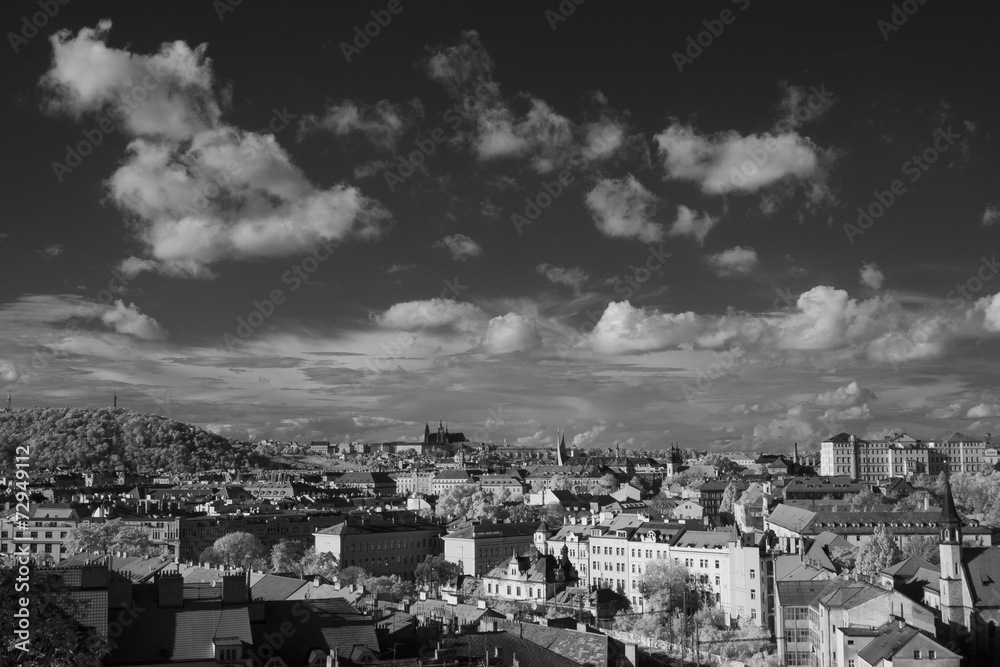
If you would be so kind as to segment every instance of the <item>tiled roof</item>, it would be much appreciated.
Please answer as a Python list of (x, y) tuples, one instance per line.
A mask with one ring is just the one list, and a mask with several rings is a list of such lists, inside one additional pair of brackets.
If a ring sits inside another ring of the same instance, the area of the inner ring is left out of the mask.
[[(492, 655), (499, 652), (499, 666), (504, 667), (512, 667), (514, 658), (516, 656), (519, 667), (579, 667), (579, 663), (526, 639), (521, 638), (509, 632), (465, 634), (448, 641), (446, 645), (456, 650), (456, 656), (460, 658), (481, 658), (487, 654)], [(491, 658), (490, 665), (498, 664)], [(479, 664), (473, 660), (472, 664)]]
[(354, 645), (363, 645), (378, 654), (379, 648), (373, 618), (362, 614), (345, 600), (336, 598), (325, 600), (302, 600), (265, 602), (265, 621), (253, 624), (254, 646), (262, 646), (273, 633), (283, 634), (282, 624), (290, 624), (294, 630), (292, 636), (274, 651), (274, 655), (280, 657), (289, 665), (305, 665), (312, 649), (319, 649), (325, 652), (336, 649), (342, 660), (348, 658)]
[(782, 606), (809, 606), (815, 598), (819, 595), (829, 582), (822, 580), (812, 580), (808, 581), (779, 581), (776, 583), (778, 600)]
[(901, 648), (920, 632), (916, 628), (906, 625), (900, 627), (898, 623), (892, 623), (880, 629), (880, 635), (860, 651), (858, 655), (868, 664), (876, 665), (883, 660), (891, 660)]
[(252, 600), (268, 601), (285, 600), (304, 586), (311, 586), (312, 584), (303, 580), (267, 574), (251, 573), (250, 578), (251, 585), (250, 594)]
[(594, 667), (609, 667), (611, 640), (607, 635), (595, 633), (583, 633), (573, 630), (523, 623), (512, 626), (505, 624), (498, 626), (512, 634), (518, 633), (525, 639), (556, 654), (564, 657), (580, 665), (588, 665)]
[(500, 537), (532, 536), (539, 526), (538, 522), (521, 522), (517, 523), (500, 523), (469, 525), (448, 534), (443, 539), (484, 539)]
[(1000, 607), (1000, 547), (976, 548), (965, 547), (962, 551), (962, 558), (968, 574), (971, 589), (976, 607)]
[(816, 517), (818, 513), (785, 504), (778, 504), (767, 517), (767, 522), (797, 533), (803, 531)]
[(253, 642), (247, 607), (229, 608), (171, 608), (163, 609), (149, 606), (136, 615), (128, 629), (115, 638), (115, 648), (106, 660), (112, 664), (162, 663), (169, 659), (176, 662), (214, 659), (213, 637), (236, 637), (247, 646)]

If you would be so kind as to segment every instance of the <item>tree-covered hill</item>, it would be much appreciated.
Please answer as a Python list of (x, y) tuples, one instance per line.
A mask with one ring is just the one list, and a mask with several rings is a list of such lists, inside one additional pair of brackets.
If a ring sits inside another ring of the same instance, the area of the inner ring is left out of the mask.
[(51, 470), (61, 466), (76, 469), (112, 470), (122, 468), (132, 471), (151, 472), (162, 470), (185, 472), (223, 468), (251, 468), (266, 465), (266, 459), (257, 454), (245, 443), (222, 437), (198, 427), (161, 417), (119, 408), (35, 408), (0, 411), (0, 468), (12, 470), (16, 447), (23, 444), (29, 447), (31, 467), (35, 470)]

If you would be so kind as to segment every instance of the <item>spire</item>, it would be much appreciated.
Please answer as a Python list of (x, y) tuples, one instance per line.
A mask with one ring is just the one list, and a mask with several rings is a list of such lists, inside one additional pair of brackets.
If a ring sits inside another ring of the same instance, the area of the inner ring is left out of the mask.
[(113, 399), (113, 407), (116, 408), (117, 406), (117, 394), (118, 393), (114, 392)]
[(8, 411), (11, 410), (11, 394), (9, 390), (8, 392), (7, 400), (6, 404), (6, 408)]
[(949, 543), (961, 543), (961, 528), (962, 522), (955, 507), (950, 482), (950, 477), (945, 473), (945, 485), (944, 502), (938, 523), (941, 530), (941, 536), (942, 542)]

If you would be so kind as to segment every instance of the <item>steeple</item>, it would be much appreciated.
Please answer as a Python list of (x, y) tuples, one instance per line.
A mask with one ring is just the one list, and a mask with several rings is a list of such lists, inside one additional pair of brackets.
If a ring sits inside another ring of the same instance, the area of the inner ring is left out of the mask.
[(6, 405), (6, 410), (9, 411), (11, 410), (11, 394), (9, 391), (8, 393)]
[(962, 540), (961, 526), (962, 522), (955, 508), (953, 497), (950, 484), (950, 478), (946, 473), (945, 480), (945, 492), (944, 502), (938, 523), (941, 531), (941, 544), (961, 544)]
[(117, 394), (118, 393), (114, 392), (113, 399), (113, 408), (116, 408), (117, 406)]

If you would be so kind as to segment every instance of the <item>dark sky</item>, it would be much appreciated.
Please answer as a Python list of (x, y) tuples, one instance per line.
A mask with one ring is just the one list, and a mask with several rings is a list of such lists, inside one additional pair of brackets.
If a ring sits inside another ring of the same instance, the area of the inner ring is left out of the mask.
[(244, 3), (52, 3), (5, 3), (4, 210), (0, 231), (0, 377), (17, 405), (106, 405), (115, 391), (121, 405), (202, 424), (225, 434), (304, 439), (403, 438), (421, 434), (425, 421), (442, 419), (477, 439), (549, 442), (558, 427), (582, 445), (660, 447), (672, 442), (723, 450), (788, 449), (841, 430), (871, 435), (897, 429), (928, 439), (956, 429), (982, 436), (1000, 427), (997, 359), (1000, 303), (995, 256), (1000, 210), (998, 182), (995, 7), (988, 3), (774, 2), (660, 3), (562, 2), (446, 3)]

